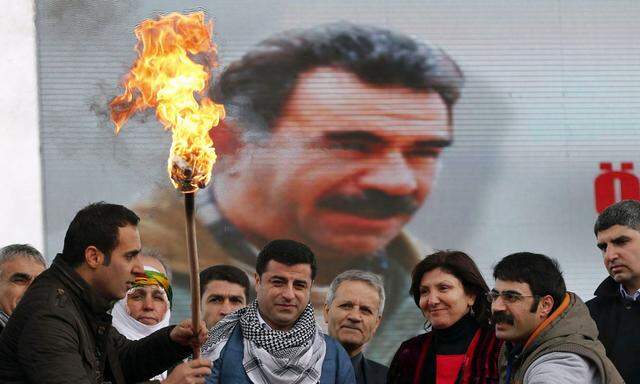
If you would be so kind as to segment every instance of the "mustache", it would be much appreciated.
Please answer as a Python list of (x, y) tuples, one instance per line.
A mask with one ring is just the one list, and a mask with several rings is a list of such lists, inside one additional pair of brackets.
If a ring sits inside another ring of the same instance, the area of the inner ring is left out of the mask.
[(503, 323), (511, 325), (514, 325), (514, 320), (513, 316), (503, 311), (498, 311), (491, 314), (491, 324)]
[(319, 207), (348, 213), (373, 219), (383, 219), (401, 215), (413, 215), (421, 206), (414, 196), (394, 196), (378, 190), (368, 189), (357, 195), (331, 195), (319, 201)]

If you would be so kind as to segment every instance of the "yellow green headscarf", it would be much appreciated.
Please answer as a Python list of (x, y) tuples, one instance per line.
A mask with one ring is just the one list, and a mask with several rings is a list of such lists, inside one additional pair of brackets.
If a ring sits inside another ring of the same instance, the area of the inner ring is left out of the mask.
[(157, 285), (163, 288), (167, 295), (168, 301), (169, 299), (170, 309), (172, 306), (172, 296), (173, 298), (172, 289), (168, 277), (163, 273), (151, 270), (145, 270), (143, 274), (137, 274), (133, 286), (135, 287), (153, 285)]

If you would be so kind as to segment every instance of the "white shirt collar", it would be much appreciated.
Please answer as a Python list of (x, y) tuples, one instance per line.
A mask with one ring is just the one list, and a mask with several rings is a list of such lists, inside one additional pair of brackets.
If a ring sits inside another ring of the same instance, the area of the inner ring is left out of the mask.
[(639, 289), (632, 294), (629, 294), (622, 284), (620, 284), (620, 292), (623, 298), (629, 300), (633, 301), (637, 301), (640, 300), (640, 289)]

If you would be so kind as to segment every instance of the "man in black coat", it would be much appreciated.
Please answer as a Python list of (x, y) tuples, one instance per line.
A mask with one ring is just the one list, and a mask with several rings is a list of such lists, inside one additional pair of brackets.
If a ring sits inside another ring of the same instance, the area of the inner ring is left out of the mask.
[(381, 277), (370, 272), (359, 270), (348, 270), (338, 275), (330, 285), (324, 308), (324, 317), (328, 327), (329, 335), (340, 342), (351, 358), (358, 384), (382, 384), (386, 383), (388, 367), (371, 360), (364, 358), (363, 351), (366, 345), (373, 337), (380, 323), (385, 302), (385, 293)]
[[(137, 226), (139, 219), (137, 215), (123, 206), (96, 202), (79, 211), (71, 223), (65, 236), (63, 252), (56, 257), (50, 268), (38, 277), (23, 297), (10, 319), (0, 338), (0, 383), (105, 383), (122, 384), (142, 381), (161, 373), (189, 355), (195, 338), (190, 321), (164, 328), (143, 339), (136, 341), (128, 341), (111, 326), (111, 316), (107, 313), (113, 301), (123, 298), (131, 287), (137, 273), (142, 273), (143, 267), (138, 257), (141, 247)], [(199, 359), (179, 365), (164, 383), (178, 383), (194, 377), (196, 382), (204, 382), (203, 376), (210, 373), (209, 361)], [(206, 328), (202, 322), (198, 336), (202, 340), (206, 335)]]
[(595, 298), (586, 303), (599, 331), (599, 338), (604, 345), (608, 355), (620, 373), (626, 383), (640, 383), (640, 312), (640, 201), (624, 200), (609, 207), (602, 212), (595, 223), (594, 231), (597, 238), (597, 245), (602, 252), (605, 266), (610, 276), (605, 279), (595, 291)]

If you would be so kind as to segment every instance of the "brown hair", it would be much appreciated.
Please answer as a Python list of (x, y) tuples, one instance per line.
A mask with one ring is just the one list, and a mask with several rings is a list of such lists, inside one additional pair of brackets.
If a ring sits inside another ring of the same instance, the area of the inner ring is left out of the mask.
[(412, 280), (409, 292), (413, 297), (416, 304), (419, 306), (420, 296), (420, 284), (424, 274), (438, 268), (454, 276), (459, 279), (466, 294), (471, 295), (475, 295), (475, 301), (472, 307), (475, 319), (482, 325), (487, 325), (490, 317), (490, 306), (485, 297), (489, 289), (477, 266), (470, 256), (463, 252), (450, 250), (436, 252), (427, 256), (415, 266), (412, 272)]

